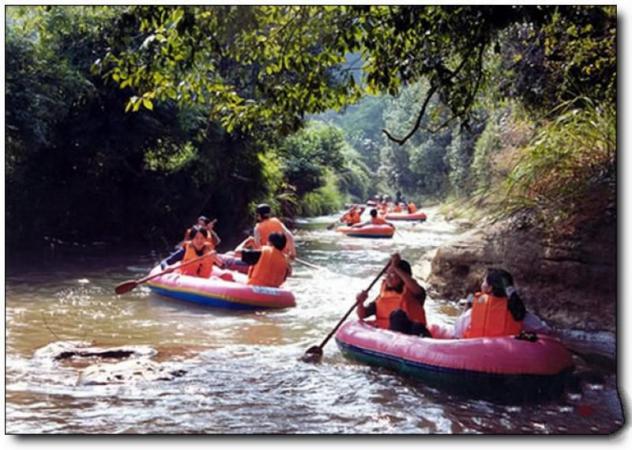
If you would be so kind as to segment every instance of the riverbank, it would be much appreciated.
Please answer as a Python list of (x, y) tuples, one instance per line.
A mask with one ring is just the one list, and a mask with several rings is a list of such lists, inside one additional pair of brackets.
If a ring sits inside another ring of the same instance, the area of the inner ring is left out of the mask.
[(502, 267), (512, 273), (520, 295), (528, 309), (540, 317), (573, 347), (612, 358), (616, 356), (617, 289), (616, 223), (602, 221), (566, 236), (553, 236), (537, 226), (531, 217), (523, 215), (495, 222), (478, 210), (474, 216), (448, 209), (448, 221), (459, 226), (462, 233), (458, 238), (438, 248), (424, 259), (424, 277), (432, 296), (457, 300), (480, 288), (481, 279), (487, 267)]

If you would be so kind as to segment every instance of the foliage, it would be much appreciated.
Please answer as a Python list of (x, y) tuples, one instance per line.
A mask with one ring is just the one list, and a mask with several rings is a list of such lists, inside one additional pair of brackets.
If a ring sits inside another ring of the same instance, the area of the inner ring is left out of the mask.
[(610, 6), (595, 8), (587, 6), (554, 8), (548, 21), (539, 27), (527, 22), (516, 23), (502, 33), (502, 61), (496, 78), (501, 90), (511, 97), (519, 99), (528, 108), (537, 112), (548, 112), (561, 103), (571, 101), (582, 96), (588, 96), (596, 101), (616, 102), (616, 7)]
[(350, 145), (358, 151), (371, 171), (377, 172), (380, 164), (380, 149), (384, 144), (384, 138), (381, 130), (384, 128), (383, 113), (389, 97), (385, 96), (367, 96), (355, 104), (347, 107), (338, 114), (332, 110), (315, 117), (315, 119), (331, 123), (339, 127), (344, 131), (346, 138)]
[(598, 105), (587, 99), (579, 99), (572, 102), (584, 101), (584, 108), (568, 110), (552, 120), (538, 132), (531, 144), (524, 149), (523, 156), (506, 181), (507, 197), (505, 212), (510, 214), (523, 210), (534, 211), (547, 226), (563, 231), (589, 220), (609, 216), (612, 220), (616, 211), (616, 115), (612, 105)]
[(325, 176), (325, 184), (317, 189), (304, 195), (298, 204), (297, 214), (304, 216), (314, 216), (318, 215), (329, 214), (339, 210), (344, 206), (344, 197), (338, 188), (337, 184), (336, 177), (331, 171), (327, 170)]
[[(587, 116), (612, 129), (616, 84), (616, 11), (615, 7), (549, 6), (156, 6), (134, 6), (8, 7), (6, 43), (6, 174), (8, 239), (19, 244), (28, 236), (54, 236), (76, 240), (100, 240), (115, 236), (132, 241), (178, 235), (200, 212), (220, 217), (220, 233), (240, 229), (251, 221), (250, 208), (259, 201), (269, 201), (284, 215), (329, 210), (346, 198), (362, 199), (386, 183), (411, 195), (468, 195), (475, 189), (485, 192), (484, 175), (508, 147), (499, 106), (507, 95), (526, 108), (531, 120), (546, 125), (511, 178), (512, 205), (526, 205), (553, 216), (560, 201), (567, 217), (576, 216), (580, 203), (567, 189), (590, 192), (612, 187), (592, 172), (607, 166), (604, 157), (589, 165), (590, 151), (567, 149), (573, 133), (600, 149)], [(347, 114), (319, 116), (341, 128), (314, 125), (302, 130), (309, 115), (347, 108)], [(547, 170), (560, 175), (549, 184), (528, 188), (527, 181)], [(568, 175), (574, 171), (583, 176), (585, 186), (574, 186)], [(559, 198), (544, 188), (560, 188)], [(580, 93), (593, 102), (576, 99)]]
[[(449, 169), (445, 157), (448, 146), (452, 142), (452, 137), (458, 130), (450, 126), (437, 130), (428, 130), (429, 124), (433, 121), (446, 119), (447, 115), (446, 109), (436, 95), (431, 100), (432, 110), (435, 115), (428, 115), (423, 119), (421, 129), (403, 145), (398, 145), (392, 142), (387, 142), (382, 152), (382, 166), (379, 172), (388, 180), (392, 190), (401, 190), (410, 196), (437, 196), (444, 195), (449, 189), (448, 173)], [(429, 88), (428, 84), (418, 83), (402, 90), (401, 95), (388, 101), (384, 114), (384, 121), (387, 127), (396, 132), (403, 132), (410, 128), (411, 119), (409, 113), (419, 99), (427, 94)]]
[[(305, 113), (318, 113), (330, 108), (337, 109), (358, 99), (361, 91), (353, 75), (353, 67), (344, 67), (347, 55), (359, 53), (363, 62), (364, 85), (369, 92), (396, 95), (403, 85), (423, 79), (428, 80), (429, 88), (412, 129), (402, 138), (388, 137), (403, 144), (419, 126), (429, 101), (436, 92), (452, 114), (463, 123), (469, 122), (477, 94), (489, 76), (484, 69), (489, 48), (498, 49), (513, 27), (525, 24), (545, 37), (545, 56), (551, 60), (558, 57), (556, 44), (568, 48), (559, 31), (570, 27), (586, 41), (580, 45), (586, 56), (593, 49), (609, 48), (614, 43), (611, 31), (612, 8), (505, 6), (321, 6), (193, 7), (137, 6), (129, 11), (140, 23), (134, 44), (121, 51), (109, 51), (98, 66), (105, 76), (138, 90), (128, 105), (132, 110), (153, 105), (154, 100), (172, 99), (180, 102), (208, 104), (227, 131), (239, 130), (252, 132), (273, 129), (285, 135), (299, 128)], [(594, 74), (608, 75), (603, 84), (613, 86), (614, 67), (611, 58), (592, 60)], [(569, 77), (586, 58), (575, 59), (574, 53), (563, 53), (561, 63)], [(514, 68), (520, 72), (528, 69), (519, 65)], [(592, 28), (586, 28), (591, 21), (598, 21)]]
[[(363, 200), (369, 184), (367, 169), (354, 149), (345, 141), (343, 132), (339, 128), (319, 122), (311, 122), (306, 128), (297, 133), (286, 138), (282, 143), (278, 151), (281, 162), (280, 164), (285, 182), (283, 189), (292, 193), (291, 202), (298, 205), (296, 212), (311, 215), (313, 211), (329, 211), (336, 206), (341, 206), (344, 195), (349, 194)], [(302, 206), (306, 201), (309, 206)], [(330, 205), (325, 203), (331, 201)]]

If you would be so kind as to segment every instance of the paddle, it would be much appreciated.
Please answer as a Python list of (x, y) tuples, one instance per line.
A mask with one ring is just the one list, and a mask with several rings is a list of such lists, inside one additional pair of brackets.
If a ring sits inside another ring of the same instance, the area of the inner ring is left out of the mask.
[(189, 261), (176, 267), (172, 267), (165, 270), (157, 274), (147, 276), (138, 280), (129, 280), (119, 284), (115, 288), (115, 294), (120, 295), (126, 293), (132, 290), (137, 287), (137, 286), (157, 277), (171, 272), (177, 269), (197, 262), (211, 255), (215, 255), (215, 252), (211, 252)]
[[(332, 229), (339, 223), (341, 219), (339, 219), (337, 220), (326, 227), (327, 230), (331, 230)], [(341, 217), (344, 217), (344, 215), (350, 212), (355, 207), (352, 207), (343, 213)]]
[(324, 268), (308, 262), (304, 260), (298, 259), (300, 258), (295, 258), (294, 261), (301, 264), (314, 269), (319, 270), (324, 269)]
[[(301, 360), (305, 362), (320, 362), (323, 354), (323, 348), (329, 340), (347, 318), (356, 307), (358, 302), (355, 302), (342, 318), (321, 343), (319, 346), (313, 346), (306, 350), (305, 354), (302, 356)], [(377, 276), (373, 280), (366, 290), (368, 292), (386, 271), (390, 264), (390, 259), (389, 262), (385, 265)]]

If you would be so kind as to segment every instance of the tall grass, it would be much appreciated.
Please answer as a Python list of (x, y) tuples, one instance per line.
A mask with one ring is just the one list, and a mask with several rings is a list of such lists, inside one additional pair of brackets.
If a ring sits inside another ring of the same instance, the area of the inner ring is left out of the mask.
[(529, 145), (524, 148), (521, 158), (504, 183), (506, 197), (502, 204), (502, 214), (513, 214), (520, 211), (533, 211), (545, 226), (561, 231), (572, 232), (578, 225), (605, 214), (616, 215), (616, 114), (614, 107), (598, 105), (587, 99), (582, 99), (583, 107), (567, 110), (541, 128)]

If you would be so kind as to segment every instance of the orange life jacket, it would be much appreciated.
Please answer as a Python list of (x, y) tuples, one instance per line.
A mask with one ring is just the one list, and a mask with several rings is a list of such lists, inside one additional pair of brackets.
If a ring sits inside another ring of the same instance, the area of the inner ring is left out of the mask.
[(376, 225), (382, 225), (387, 224), (386, 220), (382, 217), (379, 215), (375, 217), (371, 217), (371, 224)]
[(396, 204), (393, 209), (393, 212), (400, 213), (398, 212), (402, 212), (402, 206), (401, 208), (400, 204)]
[(361, 215), (359, 211), (354, 209), (353, 211), (348, 212), (342, 217), (341, 221), (345, 223), (350, 226), (361, 222)]
[[(210, 257), (204, 258), (197, 262), (178, 269), (179, 272), (185, 275), (207, 278), (210, 277), (212, 270), (214, 258), (213, 256), (208, 256)], [(201, 253), (198, 253), (190, 242), (186, 242), (183, 246), (185, 249), (185, 253), (181, 262), (183, 264), (191, 260), (199, 257), (212, 251), (213, 250), (212, 246), (208, 244), (208, 242), (205, 243)]]
[(410, 320), (414, 322), (426, 325), (426, 318), (424, 309), (422, 304), (410, 294), (406, 288), (400, 293), (393, 290), (386, 290), (386, 282), (383, 282), (379, 296), (376, 301), (376, 324), (378, 327), (388, 329), (389, 325), (389, 318), (391, 313), (396, 310), (401, 309), (405, 312)]
[(348, 211), (341, 217), (340, 221), (349, 224), (347, 225), (353, 224), (353, 215), (354, 211)]
[(417, 210), (417, 209), (416, 205), (412, 202), (410, 202), (407, 207), (408, 209), (409, 214), (414, 214)]
[(260, 237), (260, 246), (268, 245), (268, 241), (269, 235), (275, 232), (284, 234), (284, 228), (282, 222), (273, 216), (272, 218), (265, 219), (258, 223), (255, 227), (255, 232), (259, 231), (258, 232)]
[(285, 280), (288, 270), (288, 263), (285, 254), (271, 246), (266, 245), (261, 248), (261, 254), (257, 263), (249, 268), (248, 275), (248, 284), (253, 285), (275, 287), (279, 287)]
[(523, 327), (522, 322), (514, 320), (508, 308), (508, 299), (505, 297), (497, 297), (487, 294), (476, 293), (472, 305), (471, 320), (469, 325), (464, 334), (464, 338), (487, 337), (503, 336), (519, 334)]

